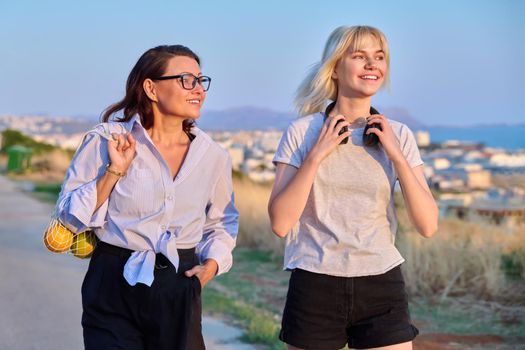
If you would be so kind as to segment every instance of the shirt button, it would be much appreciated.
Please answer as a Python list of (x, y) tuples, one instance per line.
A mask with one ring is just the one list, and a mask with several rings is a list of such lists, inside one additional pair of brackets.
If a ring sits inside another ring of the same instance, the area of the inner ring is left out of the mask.
[(168, 198), (167, 199), (171, 201), (173, 198), (174, 197), (170, 195), (166, 197)]

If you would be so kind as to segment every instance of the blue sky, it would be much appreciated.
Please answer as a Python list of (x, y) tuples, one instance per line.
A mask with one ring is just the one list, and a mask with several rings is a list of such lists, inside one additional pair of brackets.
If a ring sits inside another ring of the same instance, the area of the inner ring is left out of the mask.
[(525, 66), (525, 1), (342, 1), (284, 0), (174, 1), (97, 0), (85, 1), (33, 0), (0, 1), (0, 114), (99, 115), (104, 108), (122, 97), (126, 78), (139, 56), (148, 48), (161, 44), (184, 44), (196, 51), (203, 60), (202, 71), (213, 78), (205, 109), (216, 110), (249, 105), (291, 112), (294, 92), (310, 65), (319, 60), (326, 38), (333, 29), (340, 25), (368, 24), (380, 28), (389, 39), (391, 50), (391, 87), (374, 98), (373, 105), (405, 108), (414, 117), (427, 124), (467, 125), (480, 123), (525, 122), (524, 102)]

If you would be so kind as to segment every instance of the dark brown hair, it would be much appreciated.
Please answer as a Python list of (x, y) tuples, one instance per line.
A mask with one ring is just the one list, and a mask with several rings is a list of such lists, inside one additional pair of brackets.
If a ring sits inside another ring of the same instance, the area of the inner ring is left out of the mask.
[[(104, 122), (108, 122), (114, 113), (123, 110), (125, 116), (119, 117), (114, 117), (113, 120), (120, 122), (128, 122), (135, 114), (139, 115), (143, 127), (147, 129), (153, 125), (153, 115), (150, 101), (143, 88), (143, 83), (145, 79), (150, 79), (164, 75), (169, 59), (178, 56), (184, 56), (192, 58), (200, 65), (200, 59), (195, 53), (185, 46), (179, 45), (164, 45), (152, 48), (145, 52), (139, 59), (129, 74), (126, 85), (126, 93), (124, 98), (120, 101), (109, 106), (103, 113), (101, 119)], [(188, 134), (194, 125), (194, 119), (188, 119), (183, 122), (183, 130)]]

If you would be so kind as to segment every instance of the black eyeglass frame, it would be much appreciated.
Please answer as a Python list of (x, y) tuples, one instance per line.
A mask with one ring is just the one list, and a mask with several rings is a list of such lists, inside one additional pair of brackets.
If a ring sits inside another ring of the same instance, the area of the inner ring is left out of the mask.
[[(169, 76), (164, 76), (153, 78), (151, 79), (154, 80), (162, 80), (179, 79), (181, 82), (182, 87), (186, 90), (193, 90), (196, 86), (198, 80), (199, 83), (202, 87), (204, 91), (208, 91), (211, 85), (211, 77), (202, 75), (203, 76), (198, 76), (198, 77), (191, 73), (184, 73), (182, 74), (175, 75)], [(186, 76), (191, 76), (194, 78), (193, 81), (191, 88), (186, 87), (184, 83), (184, 77)], [(208, 85), (206, 89), (201, 82), (202, 77), (208, 79)]]

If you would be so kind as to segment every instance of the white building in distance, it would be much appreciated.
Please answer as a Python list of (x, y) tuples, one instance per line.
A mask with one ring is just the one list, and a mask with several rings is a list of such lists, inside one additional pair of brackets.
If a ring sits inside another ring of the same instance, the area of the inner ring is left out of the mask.
[(430, 133), (427, 131), (416, 131), (415, 134), (416, 142), (419, 147), (426, 147), (430, 145)]

